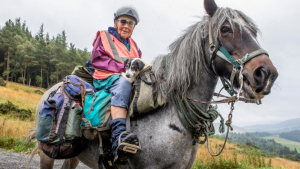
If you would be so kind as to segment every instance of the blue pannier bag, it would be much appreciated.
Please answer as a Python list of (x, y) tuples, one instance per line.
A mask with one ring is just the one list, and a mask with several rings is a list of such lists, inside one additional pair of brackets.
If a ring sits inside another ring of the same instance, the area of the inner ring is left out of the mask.
[(62, 159), (71, 158), (78, 155), (86, 146), (86, 142), (82, 135), (80, 126), (81, 120), (82, 110), (83, 112), (82, 104), (80, 104), (84, 102), (84, 95), (86, 92), (93, 93), (95, 90), (92, 85), (84, 81), (78, 77), (73, 75), (65, 77), (63, 84), (55, 91), (51, 92), (44, 104), (40, 112), (39, 111), (39, 116), (36, 134), (36, 138), (41, 142), (41, 148), (44, 153), (51, 158), (58, 159)]
[(64, 78), (62, 88), (64, 88), (66, 90), (70, 97), (74, 97), (80, 95), (84, 98), (85, 92), (89, 91), (94, 92), (95, 90), (93, 86), (90, 83), (86, 82), (77, 76), (75, 75), (69, 75)]

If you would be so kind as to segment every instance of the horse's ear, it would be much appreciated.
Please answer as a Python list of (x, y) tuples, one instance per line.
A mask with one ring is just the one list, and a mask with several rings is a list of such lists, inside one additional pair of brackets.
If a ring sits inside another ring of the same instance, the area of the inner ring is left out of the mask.
[(204, 6), (207, 13), (208, 14), (212, 17), (215, 12), (218, 8), (215, 2), (215, 0), (204, 0)]

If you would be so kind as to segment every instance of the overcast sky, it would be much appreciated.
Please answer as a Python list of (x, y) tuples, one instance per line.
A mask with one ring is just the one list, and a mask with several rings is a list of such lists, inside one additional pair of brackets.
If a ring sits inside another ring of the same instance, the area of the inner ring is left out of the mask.
[[(97, 31), (106, 29), (113, 24), (113, 14), (120, 6), (129, 4), (134, 6), (138, 9), (140, 16), (140, 22), (136, 27), (132, 36), (143, 52), (143, 58), (150, 63), (156, 55), (168, 53), (168, 47), (182, 32), (186, 28), (194, 23), (200, 21), (199, 17), (205, 15), (205, 11), (203, 5), (203, 0), (67, 0), (0, 0), (0, 24), (2, 27), (9, 18), (13, 20), (20, 16), (22, 21), (26, 20), (27, 25), (34, 36), (38, 31), (40, 26), (43, 22), (45, 32), (49, 32), (50, 36), (55, 36), (65, 30), (68, 43), (74, 43), (76, 48), (92, 50), (92, 41)], [(270, 94), (263, 99), (263, 104), (258, 106), (242, 103), (236, 104), (233, 116), (233, 125), (242, 126), (267, 123), (273, 123), (294, 118), (300, 118), (300, 113), (299, 109), (300, 101), (300, 79), (298, 74), (300, 66), (299, 52), (300, 44), (300, 19), (299, 0), (215, 0), (219, 7), (229, 7), (242, 11), (256, 22), (262, 33), (258, 39), (262, 47), (267, 50), (273, 63), (278, 70), (279, 76)], [(229, 112), (229, 106), (223, 105), (218, 108), (226, 119)], [(219, 84), (217, 90), (221, 87)]]

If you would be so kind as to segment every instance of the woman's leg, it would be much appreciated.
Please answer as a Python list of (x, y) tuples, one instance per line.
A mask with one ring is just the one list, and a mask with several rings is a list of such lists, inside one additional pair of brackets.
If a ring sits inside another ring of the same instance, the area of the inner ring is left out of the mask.
[(127, 114), (127, 112), (126, 108), (120, 107), (118, 107), (111, 105), (111, 116), (112, 120), (119, 118), (126, 118)]
[[(119, 137), (120, 139), (122, 144), (133, 145), (137, 146), (139, 150), (140, 149), (137, 136), (131, 133), (128, 133), (122, 134), (121, 138), (120, 137), (121, 133), (125, 132), (126, 130), (126, 122), (127, 112), (131, 94), (132, 84), (124, 78), (121, 75), (120, 78), (113, 83), (109, 89), (109, 92), (112, 93), (111, 104), (111, 114), (112, 120), (110, 123), (112, 130), (112, 149), (115, 155), (117, 152), (119, 157), (120, 157), (120, 153), (119, 155), (118, 151), (124, 151), (118, 143)], [(126, 163), (127, 161), (127, 157), (122, 158), (124, 159), (120, 159), (119, 163)], [(131, 149), (130, 147), (127, 149)]]

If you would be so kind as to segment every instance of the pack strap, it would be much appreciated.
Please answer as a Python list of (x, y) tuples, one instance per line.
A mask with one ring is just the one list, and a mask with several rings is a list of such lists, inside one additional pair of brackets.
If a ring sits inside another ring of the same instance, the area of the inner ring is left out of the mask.
[(131, 128), (130, 119), (129, 112), (127, 112), (126, 123), (126, 131), (130, 133), (131, 132)]
[[(69, 75), (65, 77), (65, 83), (64, 81), (61, 87), (62, 92), (65, 92), (69, 98), (74, 99), (74, 98), (69, 95), (65, 88), (65, 86), (68, 82), (69, 83), (75, 86), (81, 86), (81, 92), (80, 92), (82, 103), (82, 107), (84, 107), (84, 99), (85, 101), (84, 97), (86, 93), (86, 86), (85, 86), (83, 81), (81, 79), (74, 77), (72, 77), (76, 79), (81, 83), (79, 84), (75, 83), (69, 80), (68, 79)], [(62, 96), (62, 93), (61, 94)]]
[(63, 138), (63, 137), (65, 133), (68, 117), (73, 100), (70, 99), (67, 103), (65, 107), (65, 109), (63, 113), (63, 116), (61, 120), (59, 128), (57, 134), (59, 138), (59, 142), (55, 145), (52, 151), (51, 156), (52, 158), (56, 158), (58, 155), (60, 147), (60, 145), (64, 143), (66, 141)]
[(65, 132), (68, 118), (69, 113), (72, 105), (71, 105), (73, 101), (74, 100), (69, 100), (66, 105), (64, 109), (65, 109), (63, 115), (63, 116), (61, 120), (57, 135), (58, 135), (59, 139), (60, 139), (60, 143), (61, 143), (65, 142), (63, 141), (63, 137)]

